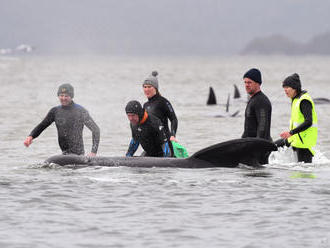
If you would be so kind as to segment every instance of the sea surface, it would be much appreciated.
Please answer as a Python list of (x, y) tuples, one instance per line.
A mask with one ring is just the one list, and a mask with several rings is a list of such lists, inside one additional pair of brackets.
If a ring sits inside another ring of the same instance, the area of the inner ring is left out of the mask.
[[(154, 70), (158, 70), (160, 91), (173, 105), (179, 121), (177, 136), (179, 142), (187, 148), (190, 155), (210, 145), (240, 137), (243, 131), (244, 113), (247, 98), (241, 76), (252, 67), (260, 68), (263, 76), (262, 90), (271, 100), (273, 107), (271, 134), (275, 141), (279, 137), (279, 133), (287, 129), (290, 117), (290, 102), (280, 84), (285, 77), (295, 72), (300, 74), (303, 87), (314, 97), (330, 98), (330, 84), (329, 80), (330, 57), (173, 57), (109, 57), (85, 56), (78, 57), (32, 56), (0, 57), (0, 248), (87, 247), (240, 247), (248, 248), (261, 247), (330, 247), (330, 132), (330, 104), (316, 104), (319, 121), (319, 136), (316, 156), (312, 164), (295, 163), (291, 149), (285, 149), (271, 155), (270, 164), (259, 170), (245, 167), (235, 168), (198, 169), (101, 167), (85, 168), (48, 166), (42, 162), (50, 156), (60, 153), (55, 125), (51, 126), (40, 135), (28, 149), (23, 146), (24, 139), (53, 106), (60, 105), (56, 95), (59, 84), (70, 83), (75, 87), (75, 102), (85, 107), (101, 129), (101, 140), (98, 155), (109, 156), (120, 156), (126, 153), (131, 134), (124, 109), (127, 102), (133, 100), (146, 101), (142, 89), (142, 81)], [(228, 94), (233, 95), (235, 83), (241, 92), (241, 99), (231, 99), (230, 112), (241, 111), (237, 117), (228, 117), (224, 109)], [(210, 85), (214, 88), (218, 102), (217, 106), (206, 106)], [(91, 133), (87, 128), (83, 131), (86, 153), (91, 150)], [(215, 115), (226, 115), (216, 119)]]

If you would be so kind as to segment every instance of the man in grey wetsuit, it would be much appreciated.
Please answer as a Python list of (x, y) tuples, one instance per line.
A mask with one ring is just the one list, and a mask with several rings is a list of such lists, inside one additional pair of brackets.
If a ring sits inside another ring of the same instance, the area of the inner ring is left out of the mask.
[(58, 133), (58, 142), (63, 154), (71, 154), (84, 155), (83, 132), (83, 127), (86, 126), (92, 131), (92, 139), (93, 143), (90, 156), (95, 156), (97, 152), (100, 138), (100, 129), (91, 117), (86, 109), (79, 105), (73, 102), (74, 90), (70, 84), (63, 84), (59, 87), (57, 95), (60, 101), (61, 105), (52, 108), (42, 122), (35, 127), (27, 138), (25, 139), (24, 144), (27, 148), (32, 143), (33, 139), (37, 138), (44, 130), (54, 122), (55, 122)]

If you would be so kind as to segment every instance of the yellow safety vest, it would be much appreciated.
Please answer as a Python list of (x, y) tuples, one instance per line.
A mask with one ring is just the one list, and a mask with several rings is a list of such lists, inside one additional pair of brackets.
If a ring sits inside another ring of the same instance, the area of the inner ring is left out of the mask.
[(317, 123), (318, 122), (316, 113), (314, 103), (312, 99), (308, 93), (303, 93), (299, 98), (295, 98), (292, 102), (291, 111), (290, 130), (293, 130), (305, 121), (304, 117), (300, 110), (300, 104), (302, 100), (308, 100), (312, 105), (312, 117), (313, 119), (312, 126), (303, 131), (299, 133), (295, 134), (288, 138), (288, 142), (290, 143), (292, 147), (301, 148), (308, 148), (314, 156), (315, 152), (312, 148), (316, 145), (318, 132)]

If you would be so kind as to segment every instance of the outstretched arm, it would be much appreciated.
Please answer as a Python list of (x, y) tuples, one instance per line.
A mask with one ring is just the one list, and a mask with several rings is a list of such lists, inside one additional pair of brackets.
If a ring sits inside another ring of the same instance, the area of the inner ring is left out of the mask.
[(54, 120), (55, 112), (55, 108), (54, 108), (50, 110), (46, 116), (31, 132), (29, 136), (25, 139), (24, 144), (27, 148), (28, 147), (32, 144), (33, 139), (37, 138), (47, 127), (51, 125)]

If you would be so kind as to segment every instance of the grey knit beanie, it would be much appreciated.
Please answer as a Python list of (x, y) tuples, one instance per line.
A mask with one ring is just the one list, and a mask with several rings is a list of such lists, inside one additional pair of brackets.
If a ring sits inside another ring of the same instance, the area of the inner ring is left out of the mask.
[(159, 87), (158, 83), (158, 79), (157, 78), (158, 73), (157, 71), (153, 71), (151, 75), (147, 78), (144, 80), (143, 85), (143, 86), (146, 85), (150, 85), (157, 89), (157, 91)]

